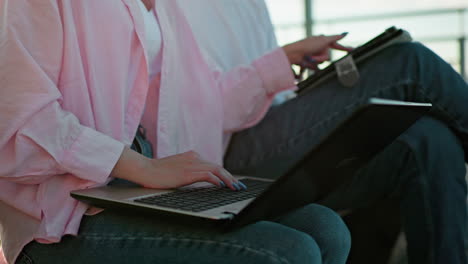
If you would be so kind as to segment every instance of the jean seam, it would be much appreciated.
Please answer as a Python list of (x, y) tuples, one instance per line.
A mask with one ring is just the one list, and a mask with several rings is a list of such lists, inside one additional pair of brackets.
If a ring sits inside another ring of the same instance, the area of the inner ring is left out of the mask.
[(231, 242), (220, 241), (208, 240), (197, 239), (191, 238), (184, 238), (162, 237), (151, 237), (129, 236), (99, 236), (87, 235), (85, 236), (80, 236), (84, 239), (101, 240), (141, 240), (154, 241), (177, 242), (196, 242), (202, 244), (216, 244), (220, 246), (228, 247), (247, 250), (249, 252), (260, 256), (269, 258), (278, 262), (276, 263), (290, 264), (290, 262), (286, 259), (277, 255), (275, 252), (269, 250), (263, 249), (257, 249), (247, 246), (243, 245), (237, 241)]
[[(399, 142), (406, 146), (410, 151), (411, 154), (416, 162), (415, 168), (420, 172), (416, 174), (419, 175), (419, 179), (421, 183), (424, 188), (422, 188), (423, 200), (423, 206), (426, 216), (431, 216), (432, 214), (431, 207), (428, 203), (427, 194), (427, 188), (428, 184), (423, 172), (420, 159), (418, 157), (415, 152), (408, 143), (400, 139)], [(435, 248), (435, 240), (433, 236), (434, 225), (431, 217), (424, 217), (427, 221), (427, 225), (429, 228), (429, 234), (430, 238), (429, 245), (428, 260), (431, 261), (427, 264), (431, 264), (435, 258), (434, 254)]]

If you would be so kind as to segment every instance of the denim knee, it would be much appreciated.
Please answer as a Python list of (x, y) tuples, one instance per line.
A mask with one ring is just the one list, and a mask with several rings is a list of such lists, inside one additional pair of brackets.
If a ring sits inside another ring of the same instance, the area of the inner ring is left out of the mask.
[(405, 42), (407, 43), (402, 43), (391, 46), (389, 49), (392, 52), (394, 52), (394, 55), (399, 56), (405, 59), (407, 63), (417, 62), (420, 66), (424, 66), (425, 61), (433, 59), (436, 54), (424, 45), (418, 42)]
[[(246, 238), (242, 242), (244, 246), (254, 249), (250, 251), (265, 252), (270, 253), (263, 256), (257, 254), (251, 255), (249, 260), (244, 261), (243, 263), (295, 263), (299, 264), (306, 263), (322, 263), (321, 249), (314, 238), (301, 230), (296, 229), (289, 226), (267, 221), (261, 221), (243, 228), (239, 231), (244, 233)], [(241, 255), (237, 253), (238, 258)]]
[[(390, 56), (396, 58), (395, 64), (391, 65), (391, 67), (398, 67), (401, 72), (401, 77), (411, 81), (415, 84), (423, 88), (427, 88), (431, 86), (431, 82), (435, 79), (440, 78), (441, 75), (446, 74), (446, 69), (439, 67), (443, 64), (445, 67), (447, 63), (441, 59), (438, 55), (424, 45), (418, 42), (408, 42), (406, 43), (402, 43), (391, 46), (388, 50)], [(426, 92), (437, 92), (428, 90)]]
[(427, 53), (427, 52), (434, 53), (424, 45), (419, 42), (407, 42), (403, 43), (397, 44), (394, 46), (400, 51), (398, 52), (408, 58), (412, 56), (421, 57), (426, 57)]
[(321, 205), (311, 204), (302, 208), (308, 216), (309, 222), (309, 231), (313, 233), (315, 239), (321, 248), (323, 254), (328, 252), (334, 255), (340, 254), (341, 255), (348, 255), (351, 245), (351, 236), (348, 228), (340, 216), (330, 208)]
[(281, 218), (279, 222), (308, 234), (315, 240), (320, 248), (324, 263), (345, 263), (351, 247), (351, 237), (348, 229), (339, 215), (327, 207), (315, 204), (310, 204), (294, 211)]
[(290, 233), (283, 237), (277, 237), (276, 239), (282, 240), (286, 243), (290, 244), (290, 250), (287, 254), (283, 256), (287, 261), (289, 263), (308, 263), (306, 262), (315, 263), (322, 263), (321, 249), (316, 240), (304, 233), (299, 232), (295, 233)]

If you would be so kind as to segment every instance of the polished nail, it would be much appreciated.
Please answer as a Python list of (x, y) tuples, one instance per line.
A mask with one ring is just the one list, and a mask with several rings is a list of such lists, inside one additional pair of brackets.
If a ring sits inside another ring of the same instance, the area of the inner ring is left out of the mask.
[(239, 183), (233, 183), (233, 185), (238, 192), (239, 190), (240, 192), (241, 188), (238, 184)]
[(247, 186), (243, 183), (239, 181), (238, 183), (240, 187), (242, 187), (243, 190), (247, 190)]
[(225, 186), (226, 188), (226, 184), (224, 182), (220, 181), (219, 184), (220, 182), (220, 186), (224, 188)]
[(304, 59), (305, 60), (309, 63), (313, 64), (317, 64), (319, 62), (313, 58), (309, 56), (305, 56)]
[(346, 36), (349, 32), (344, 32), (340, 35)]

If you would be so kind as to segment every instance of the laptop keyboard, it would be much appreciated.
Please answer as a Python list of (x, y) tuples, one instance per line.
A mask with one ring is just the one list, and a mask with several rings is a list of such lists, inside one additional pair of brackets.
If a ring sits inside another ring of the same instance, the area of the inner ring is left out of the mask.
[(169, 193), (142, 198), (134, 200), (134, 202), (159, 206), (195, 212), (199, 212), (222, 206), (236, 202), (256, 197), (272, 183), (263, 181), (248, 179), (243, 179), (242, 182), (248, 187), (247, 190), (235, 191), (227, 188), (213, 187), (182, 189)]

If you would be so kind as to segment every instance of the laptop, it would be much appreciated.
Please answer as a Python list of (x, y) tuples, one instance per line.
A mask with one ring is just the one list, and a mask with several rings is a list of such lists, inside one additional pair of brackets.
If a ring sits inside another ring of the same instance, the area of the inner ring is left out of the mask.
[[(390, 143), (430, 109), (431, 104), (406, 102), (372, 98), (367, 103), (353, 112), (330, 133), (306, 154), (303, 159), (295, 164), (276, 180), (245, 176), (235, 176), (248, 186), (247, 190), (235, 191), (205, 183), (198, 183), (173, 190), (158, 190), (139, 187), (107, 186), (70, 192), (72, 197), (98, 207), (150, 211), (162, 216), (191, 219), (201, 219), (231, 229), (261, 220), (273, 219), (287, 212), (319, 200), (345, 182), (351, 179), (356, 171)], [(312, 174), (297, 173), (305, 163)]]
[(406, 31), (393, 26), (388, 28), (380, 34), (358, 47), (354, 49), (338, 60), (335, 61), (323, 69), (316, 72), (305, 80), (299, 83), (296, 93), (300, 95), (320, 85), (324, 82), (336, 76), (341, 84), (346, 87), (351, 87), (356, 84), (359, 79), (359, 71), (357, 65), (369, 58), (370, 58), (389, 46), (399, 43), (411, 42), (413, 37)]

